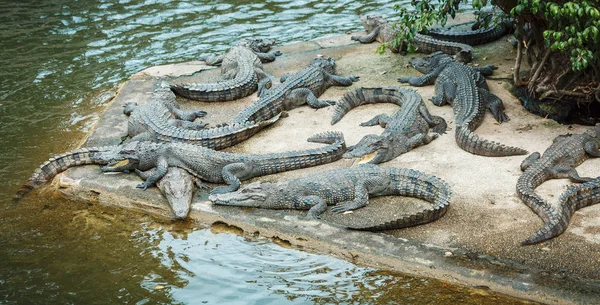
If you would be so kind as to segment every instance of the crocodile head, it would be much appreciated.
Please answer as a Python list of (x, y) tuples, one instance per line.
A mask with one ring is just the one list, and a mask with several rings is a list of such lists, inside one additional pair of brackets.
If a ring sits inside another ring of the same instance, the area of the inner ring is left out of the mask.
[(336, 64), (334, 59), (329, 57), (320, 56), (313, 59), (310, 64), (312, 66), (318, 67), (322, 69), (331, 74), (335, 74), (335, 70)]
[(138, 141), (134, 141), (118, 147), (113, 150), (96, 154), (95, 158), (104, 162), (108, 165), (102, 167), (102, 172), (120, 172), (132, 170), (137, 168), (139, 163), (139, 158), (137, 152)]
[(368, 33), (372, 32), (375, 28), (379, 26), (387, 23), (387, 20), (381, 16), (364, 15), (360, 15), (360, 19), (361, 23), (365, 29)]
[(273, 200), (282, 189), (275, 184), (257, 181), (241, 187), (236, 191), (227, 193), (217, 194), (211, 194), (208, 199), (217, 205), (239, 206), (248, 207), (266, 207), (269, 201), (276, 202), (279, 200)]
[(409, 60), (409, 64), (415, 69), (422, 73), (426, 74), (432, 72), (440, 63), (448, 61), (453, 61), (452, 57), (440, 51), (433, 53), (424, 57), (413, 57)]
[(367, 163), (373, 164), (377, 164), (387, 162), (410, 150), (409, 139), (405, 136), (389, 136), (387, 137), (382, 137), (382, 139), (370, 145), (371, 149), (375, 149), (375, 153), (370, 159)]
[(261, 53), (265, 53), (269, 51), (276, 41), (274, 40), (265, 40), (258, 38), (243, 38), (238, 44), (239, 46), (243, 46), (251, 49), (255, 52)]

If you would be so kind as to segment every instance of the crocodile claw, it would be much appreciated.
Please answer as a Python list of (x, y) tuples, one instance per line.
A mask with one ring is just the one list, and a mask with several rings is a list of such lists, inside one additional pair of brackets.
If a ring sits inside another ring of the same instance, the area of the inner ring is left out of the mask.
[(399, 81), (397, 82), (404, 83), (408, 83), (410, 79), (410, 77), (401, 77), (397, 79)]
[(234, 191), (231, 187), (225, 186), (217, 186), (219, 187), (215, 187), (210, 193), (210, 195), (223, 194), (228, 193)]
[(273, 51), (272, 54), (276, 56), (281, 56), (283, 53), (281, 51), (277, 50), (275, 51)]
[(146, 182), (136, 185), (136, 188), (140, 188), (144, 190), (144, 191), (148, 189), (147, 188), (151, 185), (149, 183)]
[(199, 117), (203, 117), (207, 115), (207, 112), (206, 111), (198, 110), (200, 111), (195, 111), (194, 113), (196, 117), (201, 118)]
[(358, 207), (354, 204), (348, 203), (343, 203), (345, 204), (340, 204), (335, 206), (331, 208), (331, 211), (335, 213), (341, 213), (349, 211), (351, 211), (357, 208)]

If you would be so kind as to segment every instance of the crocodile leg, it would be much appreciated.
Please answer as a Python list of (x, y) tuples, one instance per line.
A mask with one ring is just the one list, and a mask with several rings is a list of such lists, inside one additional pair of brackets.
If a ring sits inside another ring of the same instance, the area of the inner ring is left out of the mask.
[(437, 81), (435, 84), (435, 89), (436, 95), (431, 98), (430, 100), (434, 105), (438, 106), (442, 106), (446, 104), (452, 104), (456, 96), (456, 83), (448, 81)]
[(379, 33), (383, 27), (384, 26), (378, 26), (374, 28), (372, 32), (366, 35), (351, 36), (351, 40), (358, 41), (361, 43), (371, 43), (375, 41)]
[(484, 76), (488, 76), (492, 75), (494, 70), (498, 69), (498, 67), (493, 65), (485, 65), (487, 66), (479, 67), (470, 67), (474, 70), (480, 73)]
[(193, 121), (197, 118), (205, 117), (207, 113), (204, 111), (188, 111), (182, 110), (178, 108), (172, 108), (168, 110), (178, 119), (188, 121)]
[(280, 51), (274, 51), (266, 53), (260, 52), (255, 52), (255, 53), (262, 63), (266, 63), (275, 61), (276, 57), (281, 55), (284, 54)]
[(593, 157), (600, 157), (600, 152), (598, 148), (598, 144), (594, 142), (586, 142), (584, 148), (586, 152), (586, 153)]
[(477, 88), (483, 100), (487, 107), (491, 112), (498, 123), (506, 122), (510, 120), (508, 116), (505, 114), (504, 110), (505, 108), (501, 99), (487, 90), (482, 88)]
[(308, 196), (302, 197), (300, 201), (301, 205), (305, 207), (310, 207), (306, 217), (312, 219), (319, 219), (318, 215), (324, 213), (327, 209), (327, 204), (324, 199), (318, 196), (314, 195), (312, 196)]
[(371, 120), (361, 123), (360, 126), (373, 126), (378, 125), (384, 128), (387, 126), (388, 122), (389, 122), (393, 119), (391, 117), (385, 114), (379, 114), (372, 118)]
[[(317, 109), (333, 105), (335, 104), (335, 101), (325, 100), (318, 100), (311, 90), (307, 88), (298, 88), (291, 91), (286, 98), (286, 102), (289, 102), (294, 105), (301, 105), (306, 103), (312, 107)], [(296, 107), (285, 107), (291, 109)]]
[(222, 177), (225, 182), (229, 186), (223, 186), (215, 187), (211, 192), (211, 194), (219, 194), (231, 192), (235, 191), (239, 188), (241, 184), (240, 179), (248, 179), (252, 177), (252, 172), (254, 168), (251, 164), (243, 162), (229, 164), (223, 167), (222, 172)]
[(398, 78), (398, 82), (403, 83), (408, 83), (413, 86), (424, 86), (433, 84), (440, 73), (445, 69), (445, 65), (439, 65), (435, 70), (430, 73), (423, 75), (419, 77), (404, 77)]
[(197, 59), (201, 61), (205, 61), (206, 64), (212, 66), (220, 66), (223, 60), (224, 56), (225, 55), (222, 55), (216, 56), (212, 54), (207, 54), (209, 55), (202, 55), (197, 58)]
[(541, 156), (539, 152), (534, 152), (523, 160), (520, 166), (521, 170), (524, 171), (530, 166), (536, 162), (540, 157)]
[(327, 84), (331, 85), (332, 86), (350, 86), (355, 82), (359, 81), (359, 76), (341, 76), (328, 73), (324, 72)]
[(579, 183), (587, 182), (593, 180), (593, 178), (587, 177), (580, 177), (576, 169), (570, 166), (562, 165), (557, 165), (549, 169), (549, 171), (553, 178), (569, 178), (572, 182)]
[(417, 134), (409, 139), (408, 141), (408, 145), (410, 148), (409, 150), (419, 146), (428, 144), (439, 136), (436, 134), (431, 135), (427, 134)]
[(257, 75), (259, 79), (257, 96), (259, 96), (263, 95), (266, 91), (272, 87), (272, 81), (275, 77), (267, 73), (263, 70), (260, 68), (255, 68), (255, 72)]
[(141, 188), (145, 190), (150, 186), (154, 184), (161, 179), (167, 174), (169, 165), (167, 160), (165, 156), (160, 156), (156, 163), (156, 167), (148, 171), (142, 171), (136, 168), (136, 173), (142, 177), (146, 177), (146, 181), (143, 183), (137, 185), (136, 188)]
[(372, 177), (357, 181), (355, 188), (355, 196), (354, 200), (342, 202), (332, 208), (331, 211), (337, 213), (341, 213), (354, 210), (365, 206), (368, 204), (369, 194), (376, 194), (382, 192), (390, 186), (391, 181), (382, 177)]
[(446, 133), (447, 125), (445, 119), (439, 116), (432, 116), (429, 112), (427, 108), (424, 104), (420, 105), (418, 109), (421, 116), (425, 121), (434, 133), (442, 134)]
[(191, 122), (183, 120), (182, 120), (173, 119), (168, 121), (168, 125), (179, 128), (183, 128), (193, 130), (200, 130), (204, 128), (208, 125), (208, 123), (198, 122)]

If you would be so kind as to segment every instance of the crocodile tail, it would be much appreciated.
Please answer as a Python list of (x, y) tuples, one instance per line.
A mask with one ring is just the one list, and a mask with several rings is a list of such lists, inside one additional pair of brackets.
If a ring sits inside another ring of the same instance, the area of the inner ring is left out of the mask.
[(324, 132), (316, 134), (312, 136), (307, 139), (308, 142), (318, 143), (329, 144), (340, 143), (343, 145), (344, 151), (346, 147), (345, 144), (345, 140), (342, 132), (332, 131), (326, 131), (328, 132)]
[[(555, 237), (563, 233), (566, 229), (570, 220), (571, 214), (567, 218), (561, 217), (554, 218), (550, 221), (545, 223), (542, 227), (527, 239), (520, 244), (522, 245), (530, 245), (540, 243)], [(567, 216), (566, 214), (563, 216)]]
[(236, 100), (248, 96), (257, 90), (258, 78), (254, 70), (246, 69), (240, 69), (235, 78), (216, 83), (196, 83), (174, 84), (170, 88), (175, 94), (188, 99), (206, 102), (220, 102)]
[(466, 125), (460, 125), (456, 127), (455, 138), (458, 146), (464, 150), (473, 154), (491, 157), (496, 157), (518, 155), (524, 155), (528, 153), (526, 150), (516, 147), (508, 146), (495, 142), (484, 139), (480, 137), (469, 129)]
[(33, 189), (51, 180), (53, 177), (69, 168), (81, 165), (107, 163), (105, 162), (94, 159), (94, 154), (107, 151), (114, 149), (114, 146), (109, 146), (103, 147), (80, 148), (51, 158), (36, 169), (32, 176), (28, 179), (27, 183), (23, 185), (13, 198), (14, 201), (17, 201)]
[(390, 221), (373, 226), (360, 228), (351, 228), (355, 229), (375, 231), (397, 229), (429, 223), (441, 218), (448, 210), (452, 193), (451, 189), (448, 183), (441, 179), (431, 175), (412, 169), (386, 168), (395, 183), (394, 188), (394, 195), (407, 196), (423, 199), (432, 203), (431, 207), (426, 208), (419, 212), (414, 214), (401, 217), (393, 221)]
[(534, 192), (535, 188), (550, 178), (548, 173), (544, 170), (530, 167), (518, 179), (516, 187), (516, 192), (520, 199), (546, 223), (551, 222), (552, 220), (552, 216), (555, 212), (551, 205), (548, 203), (540, 196)]
[(333, 125), (340, 121), (349, 111), (361, 105), (379, 103), (393, 103), (401, 106), (403, 94), (402, 91), (409, 90), (398, 87), (374, 87), (370, 88), (362, 87), (346, 93), (340, 101), (336, 102), (334, 113), (331, 123)]
[[(182, 134), (178, 140), (197, 143), (201, 146), (216, 150), (220, 150), (237, 144), (253, 136), (260, 131), (278, 121), (282, 114), (279, 114), (266, 121), (254, 122), (249, 121), (240, 123), (236, 122), (231, 123), (228, 125), (203, 129), (199, 131), (187, 130)], [(167, 134), (167, 139), (176, 137), (177, 133), (175, 129), (173, 131)], [(186, 133), (190, 134), (188, 137)]]
[(560, 196), (559, 200), (558, 211), (552, 214), (550, 220), (546, 222), (542, 227), (526, 240), (522, 242), (522, 245), (527, 245), (536, 244), (553, 238), (562, 234), (567, 228), (573, 214), (580, 209), (595, 204), (600, 203), (600, 177), (594, 180), (575, 186), (569, 186), (567, 190)]

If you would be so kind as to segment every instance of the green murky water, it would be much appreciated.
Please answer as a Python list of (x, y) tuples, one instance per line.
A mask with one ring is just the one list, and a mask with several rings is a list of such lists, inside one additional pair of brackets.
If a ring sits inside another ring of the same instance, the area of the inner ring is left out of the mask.
[(519, 300), (492, 295), (488, 291), (454, 286), (437, 281), (381, 272), (325, 256), (319, 256), (279, 246), (266, 239), (229, 234), (218, 234), (218, 229), (209, 230), (187, 223), (158, 223), (148, 217), (128, 211), (99, 207), (92, 203), (74, 202), (43, 196), (29, 196), (15, 206), (8, 200), (37, 166), (53, 154), (71, 150), (91, 127), (117, 86), (131, 74), (154, 65), (190, 60), (205, 52), (223, 52), (240, 37), (256, 35), (276, 39), (281, 43), (290, 43), (359, 29), (358, 13), (374, 13), (390, 15), (394, 1), (172, 1), (106, 0), (60, 1), (6, 0), (0, 2), (0, 66), (0, 240), (0, 304), (298, 304), (427, 304), (521, 304)]

